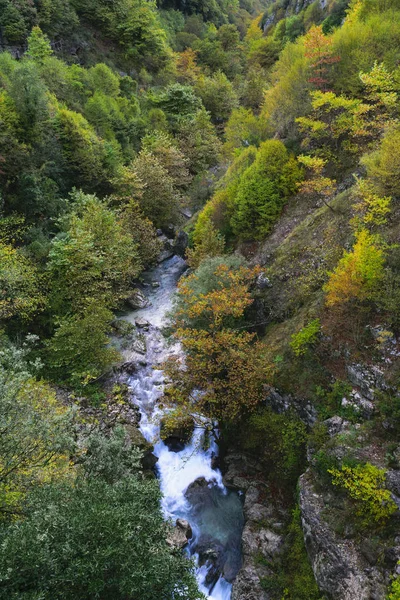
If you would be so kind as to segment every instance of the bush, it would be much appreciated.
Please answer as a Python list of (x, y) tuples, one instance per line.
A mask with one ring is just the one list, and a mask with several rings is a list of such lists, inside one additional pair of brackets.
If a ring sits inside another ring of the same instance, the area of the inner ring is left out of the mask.
[(291, 338), (290, 346), (296, 356), (300, 356), (305, 354), (308, 350), (317, 340), (320, 332), (321, 326), (319, 319), (315, 319), (308, 324), (304, 327), (297, 333), (292, 335)]
[(396, 505), (392, 499), (389, 491), (385, 487), (385, 471), (367, 462), (365, 465), (358, 465), (354, 467), (343, 465), (340, 470), (335, 468), (329, 469), (328, 473), (332, 475), (333, 484), (346, 490), (351, 499), (355, 501), (356, 505), (356, 514), (361, 520), (363, 526), (380, 525), (385, 525), (389, 518), (398, 510)]

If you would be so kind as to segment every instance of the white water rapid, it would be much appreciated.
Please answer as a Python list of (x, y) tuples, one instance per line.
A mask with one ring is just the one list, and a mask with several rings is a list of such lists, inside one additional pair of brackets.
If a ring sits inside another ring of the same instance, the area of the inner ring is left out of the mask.
[[(133, 402), (139, 407), (141, 415), (140, 429), (145, 438), (154, 445), (154, 453), (158, 459), (156, 470), (163, 496), (162, 507), (165, 517), (175, 522), (178, 517), (188, 520), (194, 532), (188, 546), (188, 553), (194, 557), (198, 564), (202, 555), (202, 566), (198, 566), (196, 574), (200, 589), (211, 600), (229, 600), (231, 596), (231, 585), (221, 574), (232, 580), (240, 566), (240, 539), (243, 523), (241, 502), (237, 494), (224, 488), (220, 471), (212, 468), (212, 459), (217, 453), (218, 448), (214, 440), (209, 440), (208, 449), (203, 449), (204, 429), (196, 428), (190, 443), (173, 451), (160, 439), (159, 417), (163, 415), (158, 401), (163, 396), (164, 373), (156, 368), (172, 353), (179, 352), (179, 347), (168, 347), (160, 329), (165, 323), (167, 312), (171, 309), (173, 296), (178, 279), (185, 269), (185, 263), (181, 258), (174, 256), (161, 264), (145, 276), (148, 281), (145, 291), (151, 303), (149, 307), (129, 313), (123, 317), (133, 323), (138, 319), (144, 319), (151, 325), (143, 331), (146, 342), (146, 353), (129, 381)], [(190, 485), (201, 478), (200, 491), (185, 495)], [(206, 560), (209, 555), (215, 560)]]

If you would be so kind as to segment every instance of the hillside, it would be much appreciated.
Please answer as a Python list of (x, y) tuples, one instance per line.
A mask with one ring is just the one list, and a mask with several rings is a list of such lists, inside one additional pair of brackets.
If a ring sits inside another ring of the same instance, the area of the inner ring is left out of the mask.
[[(309, 1), (213, 0), (192, 1), (99, 0), (0, 0), (0, 431), (0, 599), (227, 600), (395, 600), (400, 598), (399, 510), (400, 506), (400, 125), (400, 4), (398, 0)], [(186, 545), (192, 561), (181, 553)]]

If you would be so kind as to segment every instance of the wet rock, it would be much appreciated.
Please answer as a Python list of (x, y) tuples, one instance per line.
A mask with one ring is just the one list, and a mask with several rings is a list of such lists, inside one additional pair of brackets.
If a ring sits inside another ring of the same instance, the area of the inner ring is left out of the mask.
[(187, 233), (183, 231), (180, 231), (177, 236), (173, 245), (173, 250), (174, 254), (184, 257), (189, 241), (189, 237)]
[(171, 533), (167, 538), (167, 543), (170, 547), (180, 549), (184, 548), (192, 537), (192, 529), (188, 521), (181, 519), (177, 519), (175, 526)]
[(130, 294), (128, 298), (126, 299), (126, 303), (134, 310), (146, 308), (150, 305), (150, 301), (140, 288), (135, 288)]
[(194, 430), (194, 419), (190, 417), (184, 420), (181, 420), (175, 425), (172, 428), (167, 426), (165, 420), (161, 419), (161, 438), (168, 447), (170, 451), (178, 452), (182, 450), (186, 444), (190, 441)]
[(142, 466), (145, 470), (149, 470), (153, 469), (158, 459), (153, 453), (153, 446), (145, 439), (143, 435), (138, 428), (130, 424), (125, 426), (125, 428), (129, 437), (130, 441), (133, 446), (138, 447), (142, 451), (143, 455), (141, 460)]
[(138, 328), (146, 330), (148, 330), (150, 326), (150, 322), (145, 319), (141, 318), (137, 318), (136, 320), (135, 318), (135, 324)]

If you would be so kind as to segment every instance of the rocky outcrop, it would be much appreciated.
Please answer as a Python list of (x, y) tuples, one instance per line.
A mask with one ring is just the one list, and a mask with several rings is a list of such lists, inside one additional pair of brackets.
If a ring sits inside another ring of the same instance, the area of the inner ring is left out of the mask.
[(266, 392), (266, 405), (276, 412), (281, 414), (290, 410), (294, 410), (298, 415), (307, 425), (312, 426), (315, 422), (317, 418), (317, 412), (310, 402), (297, 398), (289, 394), (282, 394), (274, 388), (269, 388)]
[(330, 598), (334, 600), (381, 600), (385, 598), (387, 586), (389, 582), (389, 571), (377, 566), (377, 560), (374, 553), (365, 551), (351, 539), (338, 535), (324, 518), (327, 510), (327, 494), (317, 491), (312, 473), (309, 469), (299, 480), (301, 516), (305, 542), (307, 550), (319, 588)]
[(284, 538), (282, 534), (283, 522), (287, 516), (281, 508), (280, 512), (272, 503), (268, 487), (264, 480), (262, 469), (257, 460), (245, 455), (232, 453), (227, 455), (224, 460), (227, 470), (224, 477), (225, 485), (241, 489), (244, 493), (244, 526), (242, 534), (242, 546), (243, 564), (233, 584), (231, 600), (269, 600), (270, 596), (262, 585), (263, 579), (272, 575), (272, 570), (266, 565), (281, 554), (284, 543)]

